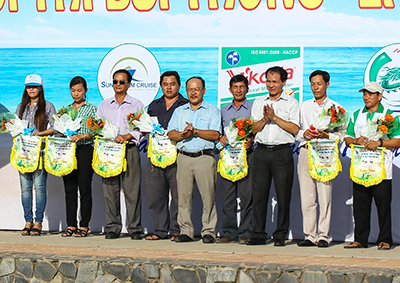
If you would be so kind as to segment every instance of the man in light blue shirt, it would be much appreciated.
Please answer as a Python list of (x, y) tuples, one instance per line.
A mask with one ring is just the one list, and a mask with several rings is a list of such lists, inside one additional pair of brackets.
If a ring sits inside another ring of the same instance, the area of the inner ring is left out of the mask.
[(194, 183), (195, 180), (201, 196), (203, 204), (202, 227), (201, 235), (204, 243), (215, 243), (217, 216), (215, 196), (216, 176), (216, 163), (213, 152), (214, 145), (214, 141), (218, 140), (221, 130), (221, 115), (218, 108), (209, 104), (203, 100), (204, 94), (206, 93), (205, 82), (201, 77), (192, 77), (186, 81), (186, 91), (190, 103), (179, 107), (175, 110), (168, 125), (168, 135), (170, 139), (176, 141), (178, 153), (177, 162), (178, 208), (178, 223), (182, 234), (176, 240), (176, 242), (189, 242), (194, 240), (194, 227), (191, 219), (192, 211), (192, 202)]

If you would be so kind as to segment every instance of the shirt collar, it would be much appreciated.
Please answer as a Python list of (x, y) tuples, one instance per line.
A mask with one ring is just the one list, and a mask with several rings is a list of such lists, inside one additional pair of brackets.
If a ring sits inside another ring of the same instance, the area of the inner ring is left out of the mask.
[[(288, 100), (289, 96), (289, 95), (284, 92), (286, 91), (282, 91), (281, 95), (280, 96), (276, 101), (281, 100), (281, 99), (284, 100)], [(269, 93), (267, 96), (266, 94), (265, 100), (272, 100), (270, 97)]]
[[(374, 113), (382, 113), (384, 112), (384, 108), (382, 104), (380, 102), (380, 104), (377, 110), (371, 113), (371, 114)], [(364, 105), (363, 111), (362, 109), (362, 113), (368, 112), (368, 110)]]
[[(129, 95), (127, 93), (124, 99), (121, 103), (121, 105), (126, 103), (130, 104), (132, 103)], [(117, 103), (118, 103), (115, 97), (115, 96), (114, 94), (112, 101), (111, 99), (110, 104)]]
[[(207, 103), (203, 100), (199, 108), (196, 109), (204, 108), (207, 109), (208, 107), (208, 103)], [(192, 109), (190, 105), (190, 101), (189, 103), (183, 105), (184, 109)]]
[(320, 107), (325, 107), (328, 103), (330, 100), (328, 96), (326, 96), (326, 97), (320, 106), (319, 104), (318, 104), (315, 98), (313, 98), (313, 102), (319, 106)]
[[(249, 109), (249, 103), (246, 97), (245, 99), (239, 108), (239, 109), (243, 107), (243, 108), (248, 109)], [(236, 108), (233, 103), (233, 101), (229, 104), (228, 109), (231, 109), (232, 107)]]

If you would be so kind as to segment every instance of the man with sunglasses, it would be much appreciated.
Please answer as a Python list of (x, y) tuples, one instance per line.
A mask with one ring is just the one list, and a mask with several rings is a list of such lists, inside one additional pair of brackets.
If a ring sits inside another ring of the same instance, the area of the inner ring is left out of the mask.
[(177, 160), (178, 213), (178, 222), (181, 234), (175, 241), (178, 242), (191, 242), (194, 238), (194, 229), (192, 221), (192, 201), (194, 185), (195, 180), (201, 196), (203, 204), (202, 221), (203, 226), (201, 233), (203, 243), (214, 243), (216, 234), (217, 215), (215, 195), (216, 183), (216, 161), (213, 153), (214, 143), (219, 138), (221, 130), (221, 117), (220, 110), (216, 107), (209, 104), (203, 100), (204, 94), (206, 93), (205, 82), (201, 77), (192, 77), (186, 81), (186, 91), (190, 103), (184, 105), (177, 108), (174, 112), (168, 125), (168, 135), (170, 139), (176, 141), (178, 153)]
[(102, 179), (105, 205), (105, 214), (107, 224), (105, 230), (105, 239), (114, 239), (119, 237), (122, 227), (120, 208), (120, 190), (124, 189), (125, 202), (128, 224), (127, 230), (130, 235), (132, 240), (140, 240), (142, 231), (141, 220), (141, 198), (140, 193), (141, 175), (140, 158), (138, 146), (143, 135), (137, 130), (130, 130), (127, 121), (127, 115), (138, 111), (145, 108), (143, 103), (137, 99), (132, 97), (127, 94), (133, 76), (126, 70), (120, 69), (113, 74), (113, 88), (115, 92), (114, 96), (104, 100), (100, 103), (97, 112), (100, 117), (109, 119), (111, 123), (119, 127), (120, 131), (118, 136), (113, 140), (117, 143), (127, 142), (126, 149), (127, 170), (116, 176)]

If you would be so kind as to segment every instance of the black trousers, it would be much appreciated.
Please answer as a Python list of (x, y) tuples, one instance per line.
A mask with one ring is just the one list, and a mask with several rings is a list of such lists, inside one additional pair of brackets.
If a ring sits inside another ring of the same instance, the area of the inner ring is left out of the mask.
[(288, 233), (290, 217), (290, 208), (291, 194), (294, 171), (294, 164), (292, 152), (290, 145), (285, 146), (280, 146), (275, 150), (268, 149), (262, 146), (257, 147), (254, 154), (253, 173), (252, 177), (253, 181), (253, 203), (254, 225), (252, 233), (252, 238), (264, 238), (267, 236), (266, 229), (266, 220), (270, 189), (272, 179), (274, 179), (274, 184), (277, 198), (278, 208), (274, 210), (278, 213), (276, 228), (273, 234), (273, 239), (278, 240), (285, 239)]
[(67, 225), (73, 227), (77, 227), (78, 192), (79, 189), (80, 199), (80, 204), (81, 216), (80, 227), (89, 227), (89, 222), (91, 218), (92, 210), (92, 186), (91, 188), (93, 172), (92, 166), (93, 148), (90, 144), (88, 145), (77, 145), (76, 149), (77, 169), (63, 177), (65, 192)]
[(374, 199), (377, 209), (380, 232), (376, 243), (384, 242), (392, 245), (391, 214), (392, 186), (391, 180), (383, 180), (380, 184), (369, 187), (362, 186), (353, 182), (353, 211), (355, 223), (355, 240), (365, 247), (367, 247), (370, 232), (371, 212), (372, 199)]

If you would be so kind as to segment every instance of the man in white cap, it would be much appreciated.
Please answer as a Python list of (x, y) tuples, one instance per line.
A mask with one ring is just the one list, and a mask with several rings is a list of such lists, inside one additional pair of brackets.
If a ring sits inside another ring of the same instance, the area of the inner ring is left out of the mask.
[[(375, 115), (384, 114), (384, 115), (394, 113), (381, 104), (381, 100), (383, 96), (383, 88), (376, 82), (370, 82), (358, 91), (363, 93), (363, 98), (365, 106), (352, 114), (347, 131), (345, 139), (346, 145), (350, 146), (351, 144), (364, 146), (367, 150), (374, 150), (378, 147), (385, 147), (384, 165), (386, 172), (386, 179), (378, 184), (367, 187), (353, 182), (353, 211), (355, 223), (355, 240), (344, 248), (367, 248), (370, 231), (370, 220), (372, 199), (374, 199), (377, 208), (380, 232), (377, 239), (378, 249), (389, 250), (392, 244), (391, 218), (392, 180), (392, 162), (393, 155), (392, 150), (400, 147), (400, 128), (398, 127), (392, 132), (385, 135), (380, 139), (376, 141), (371, 140), (361, 135), (361, 131), (368, 121), (373, 119)], [(398, 116), (393, 119), (396, 119), (398, 124)]]

